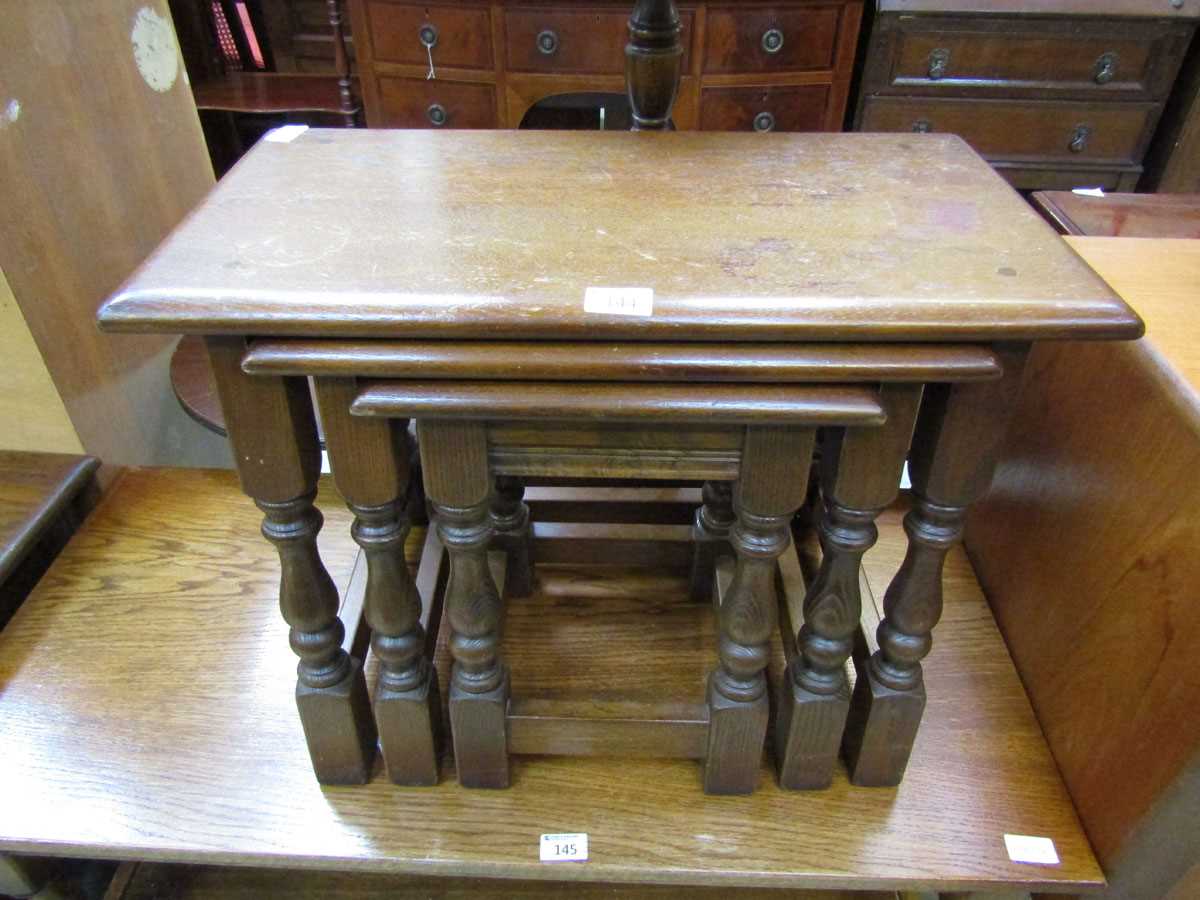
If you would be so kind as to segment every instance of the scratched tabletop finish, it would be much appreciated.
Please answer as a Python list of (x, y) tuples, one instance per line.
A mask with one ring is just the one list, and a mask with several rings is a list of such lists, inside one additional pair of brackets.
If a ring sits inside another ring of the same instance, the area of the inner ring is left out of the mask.
[[(327, 336), (704, 340), (968, 340), (1137, 337), (1142, 323), (1033, 210), (960, 139), (944, 135), (484, 132), (340, 130), (309, 130), (288, 143), (260, 142), (100, 311), (101, 324), (110, 330)], [(640, 287), (654, 291), (649, 316), (585, 312), (584, 295), (589, 287)]]

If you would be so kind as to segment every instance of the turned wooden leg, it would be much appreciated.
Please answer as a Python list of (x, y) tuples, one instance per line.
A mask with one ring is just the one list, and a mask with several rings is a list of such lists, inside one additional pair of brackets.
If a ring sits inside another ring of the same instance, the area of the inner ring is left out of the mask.
[(850, 702), (850, 691), (845, 672), (861, 617), (859, 577), (862, 556), (877, 540), (876, 515), (895, 498), (922, 393), (920, 385), (886, 385), (880, 390), (888, 421), (883, 427), (851, 428), (830, 432), (822, 447), (821, 482), (826, 504), (818, 526), (823, 555), (820, 568), (804, 599), (804, 623), (797, 636), (798, 656), (789, 664), (779, 700), (775, 734), (780, 786), (796, 789), (824, 788), (831, 784)]
[(459, 782), (465, 786), (499, 788), (509, 786), (506, 718), (510, 677), (499, 656), (500, 597), (487, 564), (487, 551), (492, 535), (489, 514), (490, 485), (484, 427), (478, 422), (423, 421), (419, 425), (426, 493), (432, 501), (438, 534), (450, 555), (450, 572), (445, 597), (446, 614), (451, 627), (450, 649), (453, 659), (448, 703)]
[(741, 460), (741, 476), (734, 492), (736, 520), (729, 537), (738, 558), (732, 581), (719, 611), (719, 665), (709, 678), (707, 697), (710, 718), (703, 786), (708, 793), (732, 794), (753, 792), (758, 779), (769, 715), (766, 672), (777, 615), (775, 588), (776, 561), (789, 544), (789, 525), (792, 516), (804, 499), (815, 431), (805, 428), (748, 426)]
[(692, 600), (700, 602), (711, 600), (716, 559), (721, 552), (729, 547), (729, 536), (735, 521), (732, 496), (733, 486), (731, 482), (706, 481), (702, 489), (703, 505), (697, 509), (692, 530), (693, 543), (689, 593)]
[(497, 476), (489, 510), (489, 519), (494, 535), (493, 542), (505, 551), (508, 559), (505, 596), (520, 597), (530, 596), (533, 589), (532, 532), (529, 508), (523, 501), (525, 487), (519, 479), (508, 476)]
[(1020, 384), (1026, 349), (1023, 345), (999, 348), (1004, 367), (1003, 377), (995, 382), (931, 386), (917, 423), (910, 460), (914, 502), (903, 523), (909, 541), (905, 559), (884, 595), (884, 616), (877, 631), (879, 648), (859, 670), (842, 746), (853, 783), (866, 786), (894, 786), (902, 780), (926, 703), (921, 661), (932, 647), (932, 631), (942, 613), (942, 569), (947, 552), (961, 540), (966, 507), (988, 489), (1007, 421)]
[(320, 451), (310, 396), (305, 379), (247, 376), (239, 368), (246, 343), (240, 338), (216, 337), (206, 341), (242, 487), (264, 512), (263, 534), (278, 550), (281, 565), (280, 608), (291, 629), (290, 642), (299, 659), (296, 701), (317, 780), (327, 784), (363, 784), (369, 777), (376, 747), (376, 732), (361, 664), (342, 650), (344, 627), (338, 616), (338, 593), (319, 556), (315, 540), (323, 519), (313, 504), (320, 467)]
[(390, 781), (405, 785), (432, 785), (437, 783), (440, 736), (440, 701), (437, 680), (425, 651), (425, 631), (421, 624), (422, 601), (404, 558), (404, 545), (409, 529), (406, 507), (410, 462), (405, 420), (354, 418), (348, 411), (357, 391), (354, 378), (318, 378), (315, 385), (325, 430), (326, 444), (335, 481), (355, 516), (351, 535), (364, 552), (367, 568), (364, 614), (372, 632), (371, 646), (381, 666), (373, 710)]

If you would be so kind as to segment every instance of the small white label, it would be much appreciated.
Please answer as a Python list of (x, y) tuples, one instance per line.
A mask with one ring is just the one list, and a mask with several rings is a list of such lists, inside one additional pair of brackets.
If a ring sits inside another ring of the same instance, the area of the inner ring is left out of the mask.
[(1052, 840), (1046, 837), (1005, 834), (1004, 839), (1007, 851), (1011, 860), (1015, 862), (1050, 865), (1058, 865), (1060, 861)]
[(1101, 198), (1105, 196), (1105, 191), (1101, 188), (1077, 188), (1072, 191), (1073, 194), (1081, 196), (1101, 197)]
[(274, 129), (268, 132), (264, 135), (263, 140), (270, 142), (283, 143), (288, 143), (292, 141), (307, 130), (310, 126), (303, 124), (289, 124)]
[(584, 305), (584, 312), (644, 317), (653, 315), (653, 288), (629, 287), (588, 287), (585, 292)]
[(584, 833), (565, 833), (563, 834), (542, 834), (540, 839), (539, 852), (541, 862), (586, 861), (588, 857), (588, 835)]

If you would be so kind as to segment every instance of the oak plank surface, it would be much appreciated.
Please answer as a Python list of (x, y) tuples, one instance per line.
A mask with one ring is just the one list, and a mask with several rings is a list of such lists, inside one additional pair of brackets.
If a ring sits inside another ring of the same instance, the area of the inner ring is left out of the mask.
[[(0, 850), (225, 864), (541, 879), (836, 888), (925, 887), (984, 888), (1010, 884), (1063, 889), (1100, 884), (1098, 869), (963, 554), (954, 551), (947, 566), (946, 615), (925, 668), (930, 702), (906, 781), (896, 790), (855, 790), (839, 772), (830, 791), (808, 794), (779, 791), (764, 764), (757, 793), (744, 797), (705, 797), (698, 764), (685, 760), (515, 758), (511, 791), (466, 793), (454, 782), (452, 764), (436, 789), (399, 789), (387, 783), (380, 768), (365, 787), (323, 789), (314, 781), (291, 696), (296, 664), (275, 606), (278, 571), (272, 548), (255, 536), (260, 514), (240, 493), (231, 473), (147, 469), (125, 473), (4, 632), (0, 632), (0, 793)], [(318, 500), (327, 517), (319, 539), (323, 559), (343, 592), (357, 558), (348, 512), (324, 480)], [(557, 590), (561, 600), (623, 590), (593, 568), (539, 566), (544, 591)], [(537, 836), (545, 831), (588, 831), (593, 857), (583, 866), (549, 867), (537, 863)], [(1004, 832), (1051, 835), (1064, 862), (1058, 867), (1021, 866), (1007, 860)], [(898, 511), (881, 516), (879, 545), (867, 556), (867, 577), (880, 588), (904, 551)], [(534, 672), (507, 641), (515, 685)], [(617, 665), (621, 648), (608, 642), (592, 648)], [(669, 584), (661, 581), (648, 596), (670, 604)], [(678, 602), (688, 604), (682, 564)], [(685, 665), (677, 678), (697, 675)]]
[[(773, 341), (833, 340), (942, 341), (1065, 337), (1117, 338), (1138, 336), (1140, 321), (961, 139), (947, 135), (612, 133), (525, 131), (455, 132), (310, 129), (289, 143), (260, 143), (103, 307), (100, 325), (109, 330), (387, 338), (391, 337)], [(651, 315), (585, 311), (585, 291), (597, 287), (641, 287), (653, 290)], [(695, 191), (696, 174), (721, 171), (704, 192)]]

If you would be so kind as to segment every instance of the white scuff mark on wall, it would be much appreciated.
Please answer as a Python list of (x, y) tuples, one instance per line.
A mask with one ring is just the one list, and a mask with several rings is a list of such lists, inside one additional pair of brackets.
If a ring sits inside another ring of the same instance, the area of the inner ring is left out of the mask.
[(2, 114), (0, 114), (0, 128), (14, 123), (19, 119), (22, 109), (21, 103), (13, 97), (5, 106)]
[(176, 82), (180, 65), (180, 55), (173, 28), (169, 20), (148, 5), (138, 10), (135, 16), (131, 37), (134, 60), (143, 79), (153, 90), (162, 93), (169, 91)]

